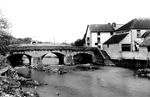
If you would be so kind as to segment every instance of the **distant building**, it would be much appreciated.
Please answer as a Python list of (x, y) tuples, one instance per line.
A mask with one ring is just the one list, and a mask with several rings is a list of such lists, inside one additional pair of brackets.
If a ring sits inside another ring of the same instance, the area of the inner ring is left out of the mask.
[(98, 47), (102, 49), (102, 45), (105, 41), (111, 37), (111, 35), (113, 35), (114, 30), (111, 24), (91, 24), (87, 26), (87, 28), (84, 38), (85, 42), (85, 46), (96, 47)]
[(142, 51), (140, 47), (142, 42), (148, 37), (150, 36), (150, 18), (135, 18), (124, 25), (120, 27), (120, 28), (115, 31), (115, 35), (114, 35), (105, 42), (104, 41), (103, 48), (108, 54), (113, 59), (117, 59), (121, 58), (126, 59), (146, 59), (146, 57), (147, 53), (144, 51)]

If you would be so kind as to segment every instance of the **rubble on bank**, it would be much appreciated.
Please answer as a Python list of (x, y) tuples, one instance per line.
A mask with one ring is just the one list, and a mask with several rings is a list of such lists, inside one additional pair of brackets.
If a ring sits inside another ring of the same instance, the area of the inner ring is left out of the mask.
[(56, 73), (61, 74), (67, 73), (68, 71), (66, 68), (65, 69), (63, 65), (57, 65), (53, 66), (49, 65), (51, 66), (47, 65), (35, 64), (37, 65), (32, 66), (31, 68), (38, 71), (45, 72), (48, 74)]
[(54, 65), (56, 66), (49, 65), (37, 64), (31, 67), (33, 69), (38, 71), (45, 72), (49, 74), (55, 73), (60, 74), (64, 74), (71, 71), (83, 71), (96, 70), (100, 69), (100, 66), (96, 66), (92, 64), (88, 63), (87, 64), (83, 64), (71, 65), (67, 66), (69, 65), (65, 66), (67, 65)]
[[(12, 68), (10, 66), (7, 68), (9, 68), (8, 70), (0, 75), (0, 97), (40, 97), (39, 94), (34, 91), (34, 87), (30, 88), (30, 90), (26, 91), (24, 90), (22, 86), (24, 84), (21, 82), (25, 82), (24, 85), (26, 84), (27, 85), (29, 84), (27, 83), (29, 79), (19, 76), (18, 75), (16, 71)], [(37, 82), (38, 81), (30, 80), (34, 86), (37, 86), (41, 84)]]
[(147, 68), (143, 69), (139, 69), (135, 71), (134, 75), (140, 77), (142, 77), (150, 79), (150, 68)]
[(82, 64), (77, 66), (76, 65), (75, 70), (87, 71), (92, 70), (97, 70), (101, 68), (99, 66), (95, 66), (92, 64)]

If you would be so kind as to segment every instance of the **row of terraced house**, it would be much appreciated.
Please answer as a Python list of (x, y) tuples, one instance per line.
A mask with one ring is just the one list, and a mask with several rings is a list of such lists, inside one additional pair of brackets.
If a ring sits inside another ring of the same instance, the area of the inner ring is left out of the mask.
[(110, 24), (111, 23), (105, 24), (91, 24), (87, 26), (86, 32), (84, 36), (85, 44), (85, 46), (96, 47), (97, 47), (101, 50), (105, 50), (112, 60), (123, 60), (121, 59), (130, 60), (149, 60), (150, 58), (150, 18), (136, 18), (132, 20), (125, 24), (118, 24), (114, 23)]

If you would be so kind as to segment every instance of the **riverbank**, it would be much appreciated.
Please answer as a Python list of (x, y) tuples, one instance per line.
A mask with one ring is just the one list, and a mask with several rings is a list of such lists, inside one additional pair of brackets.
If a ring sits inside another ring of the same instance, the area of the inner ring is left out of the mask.
[[(19, 77), (17, 73), (14, 69), (9, 67), (8, 70), (0, 75), (0, 97), (39, 97), (38, 92), (37, 94), (34, 90), (35, 86), (39, 86), (41, 84), (31, 79), (28, 79), (24, 77), (20, 76)], [(29, 88), (31, 89), (25, 90), (24, 86), (29, 87), (28, 85), (33, 86), (31, 87)]]
[[(39, 97), (39, 94), (34, 91), (34, 89), (35, 87), (40, 85), (41, 84), (36, 81), (28, 78), (22, 77), (24, 76), (19, 76), (15, 69), (11, 67), (11, 66), (7, 60), (4, 58), (6, 57), (0, 56), (0, 97)], [(26, 87), (24, 86), (29, 87), (29, 85), (34, 87), (30, 87), (30, 89), (26, 89), (23, 87)]]

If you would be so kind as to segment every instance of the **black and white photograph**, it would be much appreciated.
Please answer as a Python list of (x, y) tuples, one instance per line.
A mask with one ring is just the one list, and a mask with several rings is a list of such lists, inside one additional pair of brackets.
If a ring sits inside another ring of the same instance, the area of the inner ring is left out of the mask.
[(150, 0), (0, 0), (0, 97), (150, 97)]

